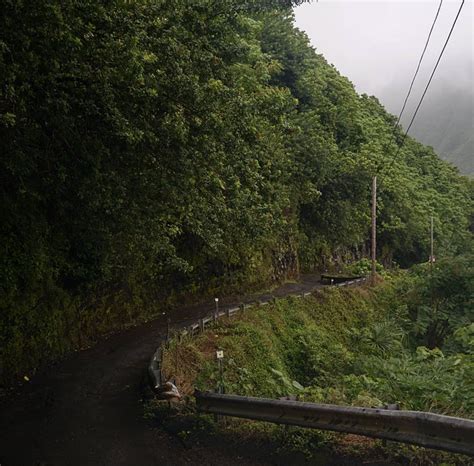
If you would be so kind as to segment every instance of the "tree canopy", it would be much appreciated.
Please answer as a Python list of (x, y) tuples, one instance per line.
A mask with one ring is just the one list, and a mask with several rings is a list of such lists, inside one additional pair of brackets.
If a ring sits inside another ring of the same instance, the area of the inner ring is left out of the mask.
[[(117, 296), (165, 298), (178, 290), (191, 291), (222, 280), (265, 281), (296, 270), (299, 262), (305, 268), (323, 267), (338, 257), (362, 257), (368, 246), (371, 178), (380, 167), (388, 167), (401, 142), (401, 131), (375, 97), (357, 95), (352, 84), (311, 47), (306, 36), (294, 27), (290, 1), (113, 1), (109, 2), (44, 0), (36, 2), (2, 0), (0, 22), (0, 99), (1, 183), (0, 270), (1, 301), (0, 344), (5, 374), (16, 364), (35, 367), (39, 360), (62, 353), (82, 338), (140, 317), (142, 311), (112, 305)], [(429, 216), (435, 216), (437, 251), (448, 255), (465, 247), (472, 219), (473, 185), (428, 148), (409, 138), (380, 184), (379, 243), (381, 259), (406, 265), (427, 259)]]

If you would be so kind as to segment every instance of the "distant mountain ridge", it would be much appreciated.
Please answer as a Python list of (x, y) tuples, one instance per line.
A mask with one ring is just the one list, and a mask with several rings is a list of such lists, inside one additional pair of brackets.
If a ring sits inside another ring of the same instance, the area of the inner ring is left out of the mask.
[[(410, 131), (410, 135), (421, 142), (432, 147), (440, 157), (456, 166), (463, 175), (474, 175), (474, 90), (471, 83), (460, 84), (443, 80), (441, 84), (430, 90), (425, 99)], [(394, 110), (399, 104), (400, 97), (395, 96), (393, 92), (394, 86), (389, 86), (381, 95), (382, 100), (391, 113), (398, 113), (398, 110)], [(401, 123), (405, 129), (408, 124), (408, 119), (412, 116), (414, 108), (407, 108)]]
[(441, 157), (457, 166), (463, 174), (474, 174), (474, 92), (470, 89), (463, 89), (443, 86), (443, 91), (431, 96), (423, 105), (411, 131), (412, 136), (424, 143), (432, 146)]

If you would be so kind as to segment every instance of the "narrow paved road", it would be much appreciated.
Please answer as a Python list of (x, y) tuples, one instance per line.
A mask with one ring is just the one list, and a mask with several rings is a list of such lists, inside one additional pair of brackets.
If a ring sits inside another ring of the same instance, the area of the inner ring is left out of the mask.
[[(167, 464), (189, 464), (189, 460), (180, 462), (172, 442), (166, 440), (166, 436), (158, 435), (143, 418), (141, 397), (145, 369), (151, 356), (166, 332), (166, 322), (168, 315), (146, 324), (115, 335), (99, 343), (95, 347), (77, 353), (53, 367), (46, 373), (34, 379), (14, 396), (0, 400), (0, 466), (54, 465), (133, 466)], [(299, 282), (282, 285), (271, 293), (251, 296), (245, 302), (277, 296), (310, 291), (320, 286), (316, 275), (304, 275)], [(171, 315), (172, 325), (179, 327), (208, 314), (213, 307), (209, 304), (180, 309)], [(231, 299), (222, 299), (221, 309), (238, 304)]]

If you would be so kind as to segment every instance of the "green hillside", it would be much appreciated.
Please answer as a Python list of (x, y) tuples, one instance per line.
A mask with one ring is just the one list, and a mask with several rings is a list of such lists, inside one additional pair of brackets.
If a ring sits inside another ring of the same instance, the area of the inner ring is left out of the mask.
[(382, 262), (407, 265), (428, 259), (429, 217), (435, 216), (437, 254), (453, 254), (466, 248), (473, 204), (473, 185), (427, 147), (409, 138), (387, 173), (401, 140), (401, 131), (375, 98), (357, 95), (352, 84), (310, 47), (307, 37), (294, 28), (291, 10), (277, 1), (206, 0), (79, 2), (48, 0), (37, 2), (3, 2), (0, 20), (0, 159), (2, 203), (0, 229), (0, 369), (5, 379), (90, 343), (98, 336), (153, 316), (162, 307), (210, 293), (266, 284), (305, 269), (323, 269), (368, 254), (371, 177), (379, 171), (379, 255)]
[(474, 174), (474, 92), (473, 88), (458, 88), (445, 84), (441, 92), (435, 92), (427, 98), (413, 127), (413, 136), (425, 143), (432, 146), (441, 157), (459, 168), (461, 173), (469, 175)]
[[(474, 307), (468, 297), (474, 289), (474, 256), (466, 256), (438, 262), (431, 278), (426, 264), (414, 267), (409, 271), (387, 277), (378, 287), (334, 288), (320, 290), (302, 299), (290, 298), (276, 301), (267, 306), (255, 306), (229, 319), (223, 319), (198, 335), (172, 338), (164, 348), (163, 368), (167, 380), (174, 380), (183, 394), (192, 395), (195, 387), (202, 391), (222, 390), (228, 394), (276, 399), (290, 395), (300, 401), (348, 406), (381, 407), (397, 403), (401, 409), (447, 414), (472, 419), (474, 412), (474, 399), (471, 386), (474, 375)], [(214, 444), (219, 441), (219, 434), (238, 438), (246, 446), (257, 436), (263, 445), (277, 439), (279, 455), (288, 455), (291, 459), (281, 462), (287, 464), (303, 453), (307, 458), (307, 464), (411, 464), (415, 465), (436, 464), (465, 465), (467, 457), (436, 453), (432, 450), (366, 439), (354, 443), (354, 437), (310, 429), (276, 425), (227, 417), (225, 425), (218, 423), (208, 425), (206, 431), (215, 433)], [(191, 397), (191, 406), (163, 409), (163, 401), (149, 401), (146, 409), (162, 427), (183, 425), (181, 434), (192, 438), (193, 445), (202, 440), (199, 431), (200, 421), (184, 422), (186, 416), (198, 417)], [(222, 373), (215, 359), (216, 350), (223, 350)], [(334, 460), (340, 455), (345, 461)]]

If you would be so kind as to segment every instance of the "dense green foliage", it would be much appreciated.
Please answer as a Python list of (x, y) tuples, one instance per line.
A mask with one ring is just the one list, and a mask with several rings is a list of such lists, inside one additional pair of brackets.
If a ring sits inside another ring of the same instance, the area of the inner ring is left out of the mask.
[[(402, 408), (474, 418), (474, 394), (471, 387), (474, 376), (474, 293), (473, 255), (439, 263), (431, 276), (423, 266), (389, 279), (375, 289), (326, 289), (307, 299), (285, 299), (267, 307), (254, 308), (234, 320), (221, 323), (203, 334), (183, 341), (173, 340), (165, 357), (166, 374), (177, 379), (178, 386), (185, 390), (194, 385), (203, 390), (212, 390), (222, 384), (215, 358), (215, 349), (224, 349), (225, 361), (223, 381), (226, 393), (274, 398), (293, 394), (306, 401), (373, 407), (396, 403)], [(314, 434), (309, 434), (298, 449), (309, 449), (314, 452)], [(432, 340), (434, 327), (443, 335), (432, 348), (426, 347)]]
[[(210, 389), (220, 382), (213, 357), (213, 348), (223, 348), (227, 357), (225, 384), (228, 391), (240, 394), (273, 397), (295, 394), (309, 401), (368, 406), (381, 406), (385, 403), (399, 403), (404, 408), (474, 417), (474, 400), (471, 384), (474, 377), (474, 359), (473, 320), (474, 316), (472, 256), (439, 266), (432, 280), (424, 271), (416, 270), (386, 283), (374, 291), (329, 289), (308, 300), (284, 299), (271, 307), (250, 311), (237, 321), (224, 324), (183, 345), (176, 342), (186, 364), (178, 363), (178, 380), (193, 380), (200, 389)], [(432, 340), (433, 329), (441, 322), (447, 324), (437, 346), (426, 347)], [(430, 314), (430, 297), (424, 293), (432, 282), (436, 304)], [(174, 354), (171, 349), (167, 363), (169, 373), (175, 375)], [(447, 283), (457, 283), (456, 288), (450, 287)], [(460, 273), (464, 279), (458, 281)]]
[(408, 275), (406, 281), (399, 286), (398, 290), (405, 297), (407, 305), (406, 310), (407, 314), (402, 321), (411, 323), (406, 329), (412, 342), (425, 345), (431, 349), (438, 348), (446, 348), (449, 352), (458, 351), (473, 354), (474, 350), (474, 325), (474, 254), (470, 253), (453, 258), (440, 260), (431, 270), (427, 265), (421, 265), (414, 267), (412, 273)]
[[(309, 268), (323, 266), (335, 259), (363, 255), (367, 248), (370, 180), (377, 168), (387, 164), (400, 142), (400, 129), (392, 133), (393, 119), (373, 97), (357, 95), (352, 85), (310, 47), (306, 36), (293, 27), (288, 1), (113, 1), (109, 2), (44, 0), (36, 2), (2, 0), (0, 22), (0, 134), (1, 148), (0, 313), (0, 370), (7, 376), (82, 345), (95, 336), (154, 313), (149, 300), (162, 302), (172, 294), (203, 290), (210, 284), (262, 282), (296, 271), (299, 262)], [(427, 258), (429, 214), (435, 215), (438, 250), (456, 252), (466, 239), (472, 202), (472, 186), (427, 148), (409, 139), (380, 188), (380, 255), (385, 262), (394, 259), (403, 265)]]

